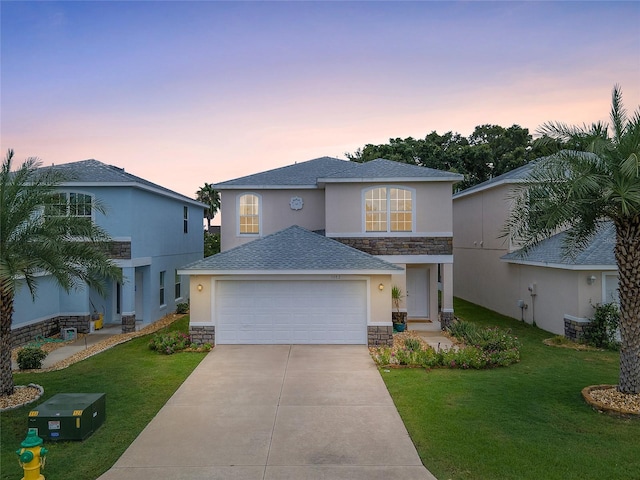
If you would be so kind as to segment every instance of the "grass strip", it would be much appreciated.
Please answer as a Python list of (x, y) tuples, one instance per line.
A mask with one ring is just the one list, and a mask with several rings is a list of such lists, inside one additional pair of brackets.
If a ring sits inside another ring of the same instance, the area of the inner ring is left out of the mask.
[[(32, 382), (43, 386), (46, 392), (39, 401), (18, 409), (0, 413), (0, 463), (0, 479), (7, 480), (21, 478), (23, 471), (18, 464), (15, 451), (26, 436), (29, 410), (57, 393), (106, 393), (106, 421), (92, 436), (81, 442), (53, 442), (45, 440), (45, 446), (49, 451), (44, 472), (45, 477), (55, 479), (94, 480), (111, 467), (204, 357), (205, 353), (179, 353), (172, 355), (161, 355), (148, 349), (150, 335), (131, 340), (62, 370), (43, 373), (15, 374), (14, 378), (16, 385), (25, 385)], [(188, 331), (188, 316), (175, 322), (162, 331)]]
[(585, 385), (617, 383), (619, 361), (617, 351), (580, 351), (544, 345), (543, 340), (552, 336), (547, 332), (456, 298), (455, 309), (457, 317), (483, 325), (510, 329), (521, 341), (521, 362), (507, 367), (488, 370), (410, 369), (391, 369), (382, 375), (424, 464), (438, 479), (469, 480), (516, 479), (521, 480), (555, 480), (619, 478), (640, 478), (640, 457), (639, 453), (640, 421), (613, 417), (594, 412), (582, 399), (580, 392)]

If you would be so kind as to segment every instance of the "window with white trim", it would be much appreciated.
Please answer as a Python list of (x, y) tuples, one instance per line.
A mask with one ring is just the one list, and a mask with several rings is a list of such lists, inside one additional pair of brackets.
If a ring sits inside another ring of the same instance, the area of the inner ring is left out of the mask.
[(187, 206), (183, 206), (183, 233), (188, 233), (188, 226), (189, 214), (188, 208)]
[(92, 219), (92, 206), (93, 200), (91, 195), (77, 192), (57, 192), (51, 196), (50, 201), (45, 207), (45, 216), (49, 217), (58, 216), (72, 216), (80, 218), (85, 218), (90, 222)]
[(177, 270), (175, 270), (175, 298), (176, 300), (181, 298), (182, 297), (181, 292), (181, 277), (182, 276), (178, 275)]
[(164, 306), (166, 304), (165, 299), (165, 279), (166, 271), (161, 271), (159, 275), (159, 302), (160, 306)]
[(413, 231), (413, 190), (396, 187), (374, 187), (365, 191), (364, 199), (365, 217), (365, 232), (409, 232)]
[(255, 194), (247, 193), (240, 196), (238, 201), (239, 223), (239, 233), (242, 235), (258, 235), (260, 232), (260, 197)]

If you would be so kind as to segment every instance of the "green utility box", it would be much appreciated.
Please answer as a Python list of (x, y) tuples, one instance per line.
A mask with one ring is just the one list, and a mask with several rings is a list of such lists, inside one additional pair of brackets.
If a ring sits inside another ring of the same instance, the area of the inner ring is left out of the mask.
[(58, 394), (38, 406), (29, 412), (28, 428), (35, 431), (37, 435), (45, 440), (83, 440), (92, 434), (104, 422), (106, 415), (106, 402), (104, 393), (73, 393), (69, 394)]

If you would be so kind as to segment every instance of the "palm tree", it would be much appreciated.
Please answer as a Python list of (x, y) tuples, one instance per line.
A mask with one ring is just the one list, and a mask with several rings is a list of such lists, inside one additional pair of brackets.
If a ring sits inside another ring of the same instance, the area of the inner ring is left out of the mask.
[(211, 184), (205, 182), (204, 186), (199, 189), (196, 194), (196, 199), (201, 202), (207, 205), (207, 207), (204, 212), (204, 216), (207, 220), (207, 231), (209, 231), (211, 226), (211, 220), (214, 218), (220, 207), (220, 194), (215, 190)]
[(587, 245), (603, 219), (612, 221), (615, 226), (616, 236), (614, 250), (619, 276), (620, 320), (621, 338), (619, 392), (631, 394), (640, 392), (640, 107), (629, 118), (623, 106), (621, 88), (616, 84), (612, 93), (611, 124), (601, 123), (579, 127), (556, 123), (545, 123), (539, 131), (546, 139), (574, 146), (572, 150), (563, 150), (536, 163), (530, 178), (513, 196), (513, 208), (504, 232), (523, 245), (525, 251), (538, 242), (560, 231), (567, 231), (565, 248), (568, 255)]
[[(9, 150), (0, 169), (0, 396), (13, 394), (14, 388), (11, 367), (11, 327), (16, 289), (24, 283), (35, 300), (38, 280), (44, 272), (52, 276), (62, 288), (67, 291), (85, 284), (103, 294), (106, 279), (122, 279), (121, 271), (108, 257), (106, 242), (110, 241), (108, 234), (93, 223), (60, 209), (60, 196), (56, 192), (57, 188), (65, 179), (53, 169), (37, 168), (41, 165), (36, 158), (29, 158), (15, 171), (11, 172), (13, 151)], [(91, 208), (104, 212), (102, 207), (94, 202)]]

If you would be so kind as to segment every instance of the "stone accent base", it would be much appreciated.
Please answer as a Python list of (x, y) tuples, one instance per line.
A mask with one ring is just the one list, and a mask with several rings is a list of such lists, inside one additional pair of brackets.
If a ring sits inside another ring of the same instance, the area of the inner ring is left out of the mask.
[(441, 329), (443, 330), (447, 330), (454, 320), (454, 312), (440, 312), (440, 317)]
[(46, 338), (59, 334), (62, 328), (76, 328), (78, 333), (89, 333), (89, 327), (90, 315), (85, 316), (62, 316), (56, 317), (33, 324), (17, 328), (11, 331), (11, 348), (15, 348), (19, 346), (24, 345), (34, 340), (38, 335)]
[(209, 326), (190, 326), (189, 331), (191, 338), (192, 343), (194, 343), (198, 345), (202, 345), (206, 343), (210, 344), (215, 347), (215, 328), (214, 324)]
[(589, 325), (590, 321), (587, 319), (571, 319), (564, 317), (564, 336), (569, 339), (575, 342), (579, 342), (583, 337), (585, 328)]
[(333, 238), (342, 243), (375, 256), (380, 255), (451, 255), (453, 252), (452, 248), (453, 237), (376, 237), (350, 238)]
[(385, 346), (393, 346), (393, 326), (367, 326), (368, 338), (368, 346), (372, 347)]
[(135, 315), (130, 315), (126, 316), (122, 316), (122, 333), (128, 333), (135, 332), (136, 330), (136, 324)]

